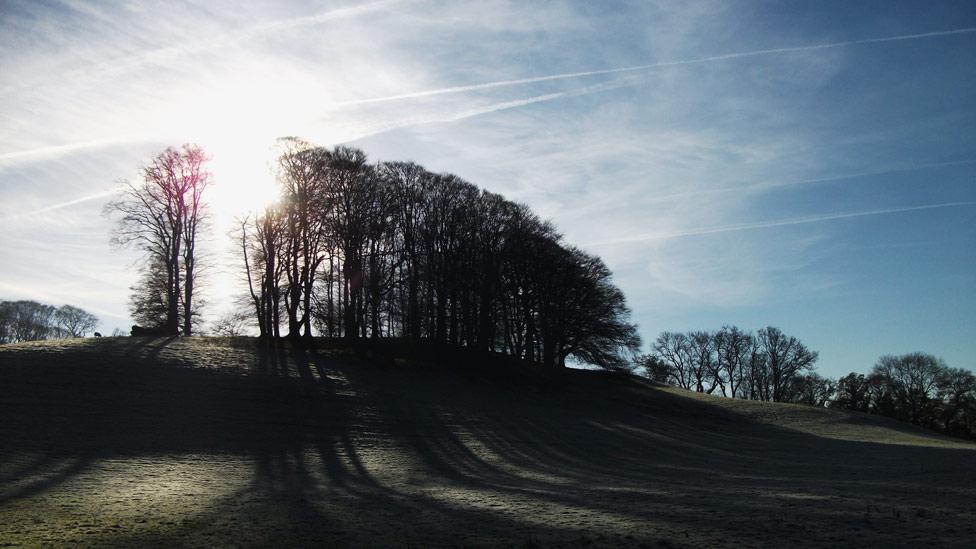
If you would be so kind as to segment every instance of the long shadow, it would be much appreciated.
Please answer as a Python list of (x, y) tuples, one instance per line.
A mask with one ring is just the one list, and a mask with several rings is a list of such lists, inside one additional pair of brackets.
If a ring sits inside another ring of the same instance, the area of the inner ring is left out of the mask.
[[(695, 543), (749, 543), (749, 527), (771, 538), (801, 545), (832, 543), (830, 527), (812, 531), (812, 527), (853, 521), (892, 540), (913, 540), (916, 534), (951, 543), (939, 533), (948, 527), (964, 532), (973, 510), (955, 506), (976, 494), (972, 451), (903, 447), (828, 439), (760, 423), (741, 414), (615, 378), (581, 373), (556, 380), (536, 379), (509, 381), (502, 375), (360, 358), (337, 349), (243, 345), (254, 361), (235, 370), (191, 367), (199, 361), (192, 341), (174, 340), (79, 347), (72, 355), (0, 352), (0, 462), (16, 457), (15, 466), (1, 468), (0, 506), (62, 489), (100, 460), (177, 455), (235, 455), (254, 465), (249, 483), (214, 502), (210, 511), (188, 519), (177, 531), (156, 533), (176, 544), (200, 531), (235, 536), (225, 517), (243, 510), (257, 525), (250, 543), (276, 544), (276, 528), (289, 524), (291, 545), (334, 543), (346, 545), (528, 542), (626, 544), (679, 539), (682, 532), (693, 532)], [(934, 508), (928, 519), (900, 520), (921, 505)], [(145, 542), (144, 533), (112, 539)], [(587, 524), (573, 522), (577, 512), (589, 517)], [(532, 517), (543, 510), (549, 523)]]

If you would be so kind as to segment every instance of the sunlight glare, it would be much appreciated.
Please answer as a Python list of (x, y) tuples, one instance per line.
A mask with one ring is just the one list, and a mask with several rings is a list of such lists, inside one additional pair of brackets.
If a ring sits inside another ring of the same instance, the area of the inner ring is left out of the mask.
[(274, 177), (274, 147), (276, 138), (294, 134), (296, 128), (304, 127), (312, 103), (311, 92), (300, 87), (266, 81), (232, 81), (198, 90), (193, 95), (177, 99), (169, 125), (187, 140), (198, 143), (211, 155), (210, 168), (214, 178), (210, 196), (211, 209), (217, 224), (226, 226), (233, 218), (259, 212), (275, 201), (278, 195), (278, 187)]

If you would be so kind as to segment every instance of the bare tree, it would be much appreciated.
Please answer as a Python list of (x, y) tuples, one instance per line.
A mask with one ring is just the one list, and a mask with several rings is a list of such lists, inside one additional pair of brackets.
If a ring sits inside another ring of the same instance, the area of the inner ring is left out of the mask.
[[(157, 320), (147, 311), (155, 311), (157, 304), (149, 301), (160, 299), (165, 310), (165, 317), (159, 325), (168, 333), (175, 334), (182, 330), (184, 335), (191, 335), (194, 318), (196, 314), (195, 293), (199, 271), (197, 248), (197, 234), (206, 217), (206, 206), (203, 195), (210, 182), (210, 175), (203, 167), (208, 158), (198, 146), (184, 145), (180, 150), (168, 148), (154, 158), (142, 171), (143, 179), (141, 183), (125, 182), (122, 198), (107, 205), (106, 212), (118, 219), (113, 242), (119, 245), (132, 245), (144, 251), (146, 261), (141, 285), (134, 289), (133, 316), (147, 320)], [(162, 296), (155, 291), (162, 288)]]
[(210, 327), (210, 331), (212, 335), (220, 337), (238, 337), (247, 334), (247, 323), (248, 315), (239, 311), (230, 311), (221, 316), (214, 321)]
[(268, 206), (262, 215), (254, 217), (249, 216), (239, 222), (238, 239), (243, 258), (245, 279), (248, 287), (248, 297), (253, 307), (260, 337), (280, 337), (279, 321), (281, 308), (282, 282), (288, 263), (284, 255), (286, 251), (286, 233), (285, 216), (279, 206)]
[(726, 383), (729, 391), (726, 395), (734, 398), (743, 396), (743, 384), (747, 382), (750, 353), (753, 343), (752, 335), (744, 332), (735, 326), (725, 326), (714, 334), (719, 374), (724, 381), (721, 387), (724, 396)]
[(942, 408), (941, 421), (945, 431), (950, 434), (968, 434), (976, 437), (976, 431), (967, 429), (967, 422), (972, 423), (976, 418), (976, 376), (970, 371), (960, 368), (946, 368), (940, 377), (939, 397), (942, 402)]
[(764, 372), (769, 374), (763, 376), (766, 387), (762, 388), (763, 399), (778, 402), (783, 401), (783, 390), (793, 377), (807, 371), (811, 371), (818, 357), (817, 353), (808, 349), (795, 337), (787, 336), (777, 328), (771, 326), (758, 331), (757, 342), (762, 349), (762, 353), (765, 357)]
[(939, 396), (939, 384), (946, 368), (944, 362), (931, 355), (920, 353), (912, 353), (904, 355), (896, 356), (887, 355), (880, 358), (871, 373), (875, 384), (885, 389), (876, 397), (883, 410), (883, 400), (889, 397), (894, 408), (891, 412), (902, 419), (916, 424), (930, 426), (936, 415), (934, 406)]
[(19, 301), (0, 301), (0, 344), (71, 337), (82, 337), (97, 325), (98, 318), (84, 310), (70, 305), (56, 307), (28, 300)]
[(711, 394), (717, 387), (722, 386), (722, 392), (725, 392), (724, 383), (719, 369), (714, 338), (711, 333), (704, 331), (696, 331), (688, 334), (689, 355), (691, 359), (690, 363), (696, 391)]
[(80, 308), (69, 305), (65, 305), (57, 309), (54, 316), (57, 325), (66, 337), (83, 337), (89, 332), (94, 330), (98, 323), (98, 318), (94, 315)]
[(654, 341), (653, 348), (657, 358), (669, 366), (669, 381), (673, 384), (685, 389), (694, 389), (693, 359), (691, 346), (687, 336), (682, 333), (664, 332)]
[(652, 354), (642, 355), (635, 359), (635, 363), (636, 367), (643, 370), (645, 376), (654, 381), (661, 383), (668, 383), (670, 374), (670, 366), (653, 353)]
[(243, 257), (248, 306), (254, 310), (262, 335), (278, 336), (277, 296), (281, 294), (290, 337), (312, 338), (312, 328), (328, 336), (351, 338), (400, 336), (506, 354), (558, 368), (574, 359), (606, 368), (626, 368), (640, 341), (622, 293), (611, 281), (611, 272), (601, 260), (563, 243), (560, 235), (526, 209), (450, 174), (432, 174), (414, 163), (368, 163), (364, 152), (349, 147), (321, 148), (294, 138), (283, 139), (278, 174), (283, 191), (280, 206), (260, 217), (241, 221), (234, 237)]
[(824, 408), (837, 391), (837, 382), (832, 379), (823, 377), (815, 373), (811, 373), (803, 375), (798, 375), (791, 378), (782, 391), (782, 401), (810, 405)]
[(837, 408), (849, 410), (867, 412), (871, 405), (869, 389), (870, 391), (869, 381), (864, 374), (860, 374), (853, 372), (839, 379), (837, 385), (836, 396), (830, 404), (831, 408)]

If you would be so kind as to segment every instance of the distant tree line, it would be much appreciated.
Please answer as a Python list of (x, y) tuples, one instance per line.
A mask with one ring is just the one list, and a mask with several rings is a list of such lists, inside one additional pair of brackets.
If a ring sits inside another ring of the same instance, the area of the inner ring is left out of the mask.
[(392, 337), (498, 352), (553, 367), (564, 366), (569, 358), (607, 368), (625, 367), (640, 343), (622, 292), (611, 282), (611, 272), (600, 259), (566, 243), (550, 223), (542, 221), (525, 206), (509, 201), (450, 174), (436, 174), (412, 162), (369, 162), (363, 151), (343, 146), (324, 148), (292, 138), (282, 140), (277, 174), (283, 194), (277, 204), (240, 222), (237, 242), (241, 251), (250, 314), (262, 337), (310, 338), (315, 334), (352, 339)]
[(202, 268), (197, 246), (199, 232), (207, 220), (207, 206), (203, 196), (210, 183), (210, 175), (205, 166), (208, 159), (201, 147), (184, 144), (180, 149), (168, 148), (156, 156), (142, 170), (142, 182), (123, 181), (122, 197), (106, 205), (105, 212), (116, 219), (117, 224), (112, 243), (121, 246), (134, 246), (145, 254), (139, 282), (131, 288), (130, 313), (136, 322), (151, 329), (154, 334), (191, 335), (200, 315), (201, 301), (196, 297)]
[(948, 367), (943, 361), (931, 355), (920, 353), (881, 357), (868, 375), (851, 373), (837, 380), (821, 376), (814, 371), (817, 353), (808, 349), (795, 337), (785, 335), (775, 327), (764, 328), (753, 334), (731, 325), (716, 331), (696, 331), (684, 333), (664, 332), (653, 342), (651, 353), (638, 358), (637, 363), (645, 375), (655, 380), (698, 392), (721, 394), (725, 397), (804, 404), (871, 413), (894, 418), (956, 436), (976, 438), (976, 377), (968, 370)]
[(829, 405), (834, 408), (866, 412), (890, 417), (953, 435), (976, 438), (976, 376), (969, 370), (949, 367), (940, 359), (925, 353), (911, 353), (898, 356), (882, 356), (867, 375), (852, 372), (838, 380), (836, 394)]
[(711, 394), (717, 391), (726, 397), (779, 402), (805, 402), (822, 406), (833, 391), (826, 380), (813, 372), (818, 354), (808, 349), (801, 341), (772, 326), (761, 329), (754, 335), (735, 326), (726, 326), (717, 331), (696, 331), (684, 333), (662, 332), (653, 343), (651, 353), (640, 358), (638, 363), (652, 379), (687, 389)]
[(20, 301), (0, 301), (0, 344), (63, 338), (83, 337), (94, 330), (100, 320), (96, 316), (70, 304), (57, 307), (27, 300)]

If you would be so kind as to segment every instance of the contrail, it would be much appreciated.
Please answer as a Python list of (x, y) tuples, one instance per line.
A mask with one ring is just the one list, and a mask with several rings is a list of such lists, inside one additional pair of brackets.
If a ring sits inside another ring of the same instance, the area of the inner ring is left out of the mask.
[(49, 146), (0, 154), (0, 164), (9, 161), (14, 161), (33, 156), (43, 156), (56, 155), (83, 149), (100, 147), (149, 139), (148, 135), (134, 134), (119, 136), (53, 146)]
[[(699, 58), (662, 62), (626, 67), (549, 75), (443, 88), (337, 103), (332, 106), (332, 110), (348, 107), (401, 100), (418, 98), (542, 82), (592, 76), (641, 71), (664, 67), (706, 63), (724, 60), (773, 54), (834, 48), (856, 45), (909, 40), (971, 33), (976, 32), (976, 27), (950, 30), (821, 44), (739, 52)], [(242, 36), (310, 24), (342, 16), (347, 16), (375, 9), (398, 0), (384, 0), (378, 2), (316, 15), (275, 22), (237, 33)], [(0, 162), (27, 156), (49, 153), (56, 153), (128, 140), (133, 138), (114, 138), (108, 139), (0, 154)], [(170, 55), (175, 52), (183, 52), (198, 46), (190, 46), (182, 48), (167, 48), (138, 58), (136, 62), (149, 62), (152, 55)], [(211, 45), (233, 38), (223, 37), (206, 43)]]
[[(527, 98), (496, 103), (438, 117), (411, 119), (374, 128), (343, 141), (347, 142), (405, 127), (436, 123), (452, 122), (476, 116), (566, 97), (571, 97), (610, 90), (624, 85), (622, 79), (601, 84), (584, 87), (576, 90), (540, 95)], [(0, 222), (26, 218), (90, 201), (111, 196), (123, 190), (126, 186), (119, 186), (107, 191), (94, 194), (47, 206), (36, 210), (0, 217)], [(90, 146), (96, 146), (103, 143), (99, 141), (58, 147), (49, 147), (44, 152), (72, 150)], [(11, 155), (40, 154), (38, 150), (19, 153), (8, 153)], [(0, 155), (1, 160), (8, 155)]]
[(410, 118), (365, 129), (340, 142), (351, 142), (371, 136), (402, 128), (430, 124), (454, 122), (477, 116), (538, 103), (546, 102), (562, 98), (574, 97), (607, 91), (628, 85), (624, 78), (567, 91), (539, 95), (526, 98), (494, 103), (450, 114)]
[(72, 206), (78, 204), (115, 195), (126, 187), (120, 186), (111, 190), (89, 195), (63, 202), (47, 206), (33, 211), (18, 213), (6, 216), (0, 217), (0, 222), (22, 219)]
[(786, 219), (728, 225), (678, 231), (654, 233), (590, 243), (590, 245), (602, 245), (641, 242), (656, 240), (665, 240), (683, 237), (705, 235), (775, 227), (797, 225), (844, 219), (909, 212), (917, 211), (956, 207), (963, 207), (976, 205), (976, 201), (966, 201), (964, 202), (954, 202), (899, 208), (881, 209), (833, 214), (815, 215)]
[[(318, 25), (337, 19), (353, 17), (380, 9), (405, 0), (378, 0), (373, 2), (339, 8), (310, 15), (287, 18), (221, 34), (211, 38), (177, 46), (169, 46), (146, 51), (136, 54), (100, 62), (92, 66), (57, 75), (60, 81), (89, 81), (102, 79), (108, 76), (154, 63), (162, 63), (183, 55), (191, 54), (240, 42), (263, 35), (298, 28)], [(20, 84), (3, 88), (0, 93), (6, 94), (30, 87), (34, 84)]]
[(101, 68), (107, 72), (116, 72), (155, 62), (161, 62), (177, 56), (204, 51), (213, 48), (220, 47), (270, 33), (317, 25), (337, 19), (352, 17), (375, 11), (393, 4), (399, 3), (404, 0), (380, 0), (372, 2), (340, 8), (311, 15), (296, 17), (273, 21), (237, 31), (233, 31), (213, 38), (185, 45), (167, 47), (149, 51), (126, 59), (106, 62)]
[(451, 87), (336, 103), (334, 107), (343, 107), (458, 93), (550, 81), (620, 73), (643, 71), (655, 68), (708, 63), (719, 61), (775, 54), (836, 48), (865, 44), (881, 43), (965, 34), (976, 32), (976, 27), (950, 30), (847, 41), (821, 44), (778, 48), (731, 53), (683, 60), (667, 61), (624, 67), (588, 71), (564, 73)]
[(773, 183), (752, 183), (747, 185), (723, 187), (708, 189), (692, 190), (651, 197), (651, 202), (659, 202), (679, 198), (693, 197), (714, 194), (760, 191), (835, 182), (872, 176), (917, 171), (928, 169), (964, 165), (976, 163), (976, 159), (966, 159), (964, 160), (911, 164), (870, 171), (865, 171), (810, 179)]

